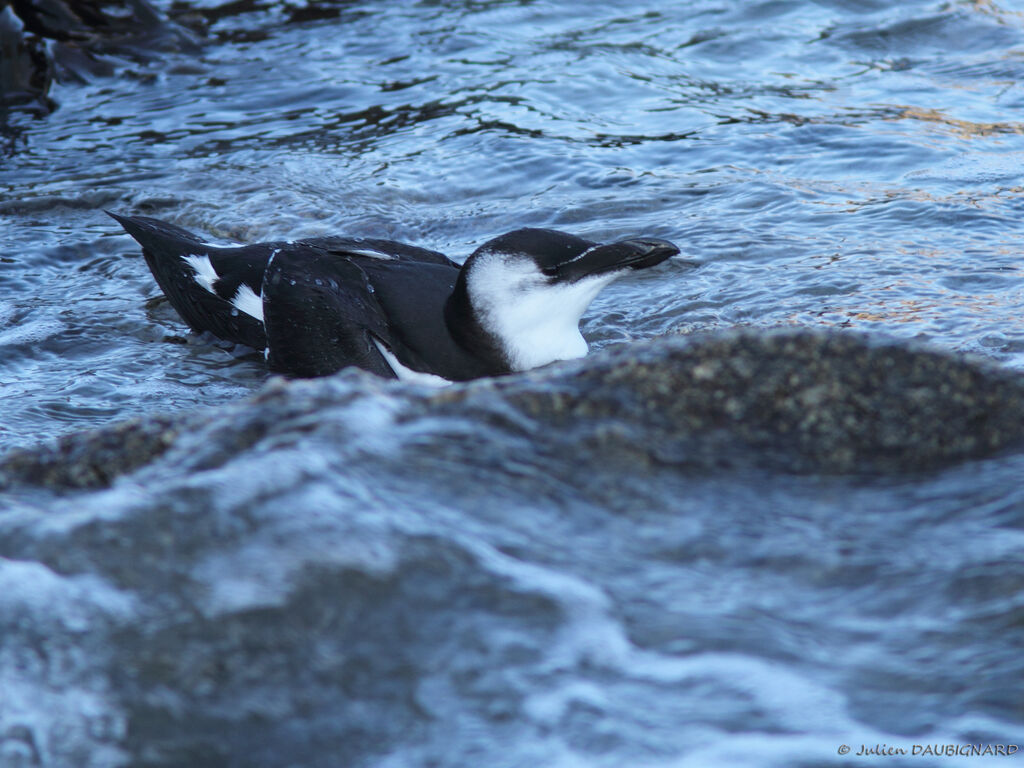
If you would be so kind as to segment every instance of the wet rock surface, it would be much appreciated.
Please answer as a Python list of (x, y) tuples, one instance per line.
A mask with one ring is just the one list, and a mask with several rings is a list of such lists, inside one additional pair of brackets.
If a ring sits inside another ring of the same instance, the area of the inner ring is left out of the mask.
[[(367, 391), (388, 391), (390, 407), (400, 420), (468, 418), (529, 435), (538, 447), (571, 445), (574, 459), (602, 463), (608, 456), (629, 455), (634, 462), (699, 467), (755, 466), (796, 473), (896, 473), (931, 469), (957, 461), (987, 456), (1024, 440), (1024, 377), (989, 364), (893, 342), (877, 342), (856, 334), (797, 332), (738, 332), (687, 339), (664, 338), (515, 377), (480, 381), (428, 395), (367, 378)], [(185, 450), (171, 451), (170, 466), (187, 472), (208, 468), (235, 459), (267, 436), (295, 440), (350, 412), (358, 396), (328, 380), (287, 385), (281, 378), (247, 401), (209, 413), (136, 419), (111, 428), (66, 436), (51, 446), (14, 452), (0, 463), (0, 484), (23, 483), (58, 490), (105, 487), (114, 479), (156, 460), (178, 442), (183, 432), (193, 432)], [(500, 465), (504, 454), (475, 453), (475, 459)], [(358, 381), (364, 374), (353, 371), (343, 375)]]
[(512, 393), (509, 399), (542, 421), (590, 429), (596, 420), (610, 419), (645, 427), (635, 438), (655, 461), (714, 466), (749, 463), (781, 471), (841, 473), (886, 473), (929, 469), (951, 461), (985, 456), (1022, 440), (1024, 378), (979, 361), (972, 363), (949, 355), (892, 342), (874, 342), (858, 335), (778, 332), (774, 333), (737, 333), (686, 340), (658, 341), (626, 350), (551, 383), (568, 391), (565, 398), (542, 391)]
[(72, 434), (56, 441), (51, 445), (13, 452), (2, 461), (3, 468), (0, 472), (0, 487), (9, 483), (21, 483), (45, 488), (69, 490), (107, 487), (115, 478), (149, 462), (161, 454), (175, 438), (181, 425), (189, 420), (184, 416), (171, 417), (159, 415), (147, 418), (130, 420), (109, 428)]

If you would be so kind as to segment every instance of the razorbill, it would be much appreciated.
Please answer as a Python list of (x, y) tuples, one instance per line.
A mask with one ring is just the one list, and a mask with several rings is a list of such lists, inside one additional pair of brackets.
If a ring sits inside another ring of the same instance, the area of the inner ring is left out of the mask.
[(507, 233), (480, 246), (461, 266), (441, 253), (385, 239), (336, 237), (224, 247), (212, 245), (180, 227), (151, 218), (111, 214), (142, 247), (147, 264), (171, 304), (191, 328), (264, 351), (271, 370), (301, 377), (322, 376), (352, 364), (385, 377), (440, 383), (509, 373), (586, 355), (588, 347), (578, 328), (582, 314), (604, 285), (631, 270), (654, 266), (679, 252), (676, 246), (664, 240), (639, 236), (603, 245), (554, 230), (526, 228)]

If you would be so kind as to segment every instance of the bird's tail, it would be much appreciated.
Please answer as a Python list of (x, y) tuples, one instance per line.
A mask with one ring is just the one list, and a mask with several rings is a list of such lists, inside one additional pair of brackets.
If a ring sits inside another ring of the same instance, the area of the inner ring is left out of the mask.
[(152, 249), (169, 237), (203, 245), (202, 240), (192, 233), (180, 227), (153, 218), (141, 216), (125, 216), (109, 211), (104, 211), (119, 223), (125, 230), (131, 236), (145, 248)]

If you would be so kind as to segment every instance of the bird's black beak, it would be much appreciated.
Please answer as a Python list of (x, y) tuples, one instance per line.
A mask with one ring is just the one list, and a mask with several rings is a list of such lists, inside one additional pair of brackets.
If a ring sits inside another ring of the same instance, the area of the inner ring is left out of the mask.
[(609, 244), (593, 246), (575, 257), (564, 262), (544, 269), (545, 274), (562, 280), (575, 281), (585, 277), (628, 269), (643, 269), (654, 266), (679, 253), (679, 249), (671, 242), (655, 238), (641, 237), (628, 239)]

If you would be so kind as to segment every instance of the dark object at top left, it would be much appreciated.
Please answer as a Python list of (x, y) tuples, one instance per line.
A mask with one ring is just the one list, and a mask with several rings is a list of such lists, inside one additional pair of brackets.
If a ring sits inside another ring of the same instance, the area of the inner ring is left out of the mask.
[(55, 106), (47, 96), (52, 80), (84, 81), (90, 76), (113, 74), (115, 63), (106, 57), (143, 61), (152, 59), (153, 51), (195, 48), (197, 44), (188, 32), (168, 19), (146, 0), (0, 0), (0, 105), (24, 105), (49, 113)]

